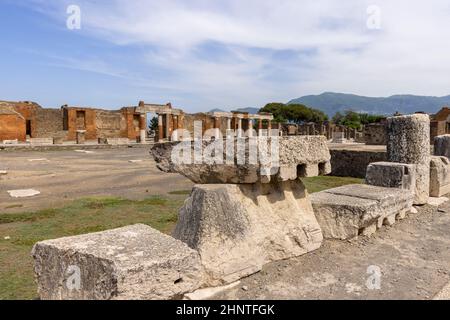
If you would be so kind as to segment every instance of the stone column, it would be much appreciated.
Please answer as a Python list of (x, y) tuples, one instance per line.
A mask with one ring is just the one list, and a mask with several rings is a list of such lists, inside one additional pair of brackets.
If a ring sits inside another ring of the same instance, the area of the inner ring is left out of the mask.
[(242, 135), (242, 119), (240, 118), (238, 118), (238, 137), (241, 137)]
[(249, 137), (252, 137), (253, 135), (254, 121), (253, 119), (249, 119), (248, 121), (249, 125), (247, 126), (249, 126), (248, 131), (249, 129)]
[(77, 130), (76, 133), (76, 138), (77, 144), (84, 144), (85, 142), (85, 138), (86, 130)]
[(140, 132), (140, 143), (145, 143), (146, 141), (146, 135), (147, 137), (146, 130), (146, 115), (144, 114), (140, 114), (139, 124)]
[(158, 117), (158, 130), (159, 142), (161, 142), (163, 140), (164, 136), (164, 131), (163, 133), (164, 128), (163, 123), (163, 115), (159, 114)]
[(424, 114), (415, 114), (411, 115), (392, 117), (387, 119), (387, 151), (388, 161), (416, 165), (416, 191), (414, 204), (420, 205), (428, 203), (429, 192), (430, 172), (430, 119), (428, 115)]
[(178, 141), (179, 140), (178, 133), (178, 125), (179, 127), (178, 121), (178, 117), (177, 115), (173, 115), (173, 123), (174, 137), (174, 141)]
[(227, 118), (227, 130), (230, 130), (231, 129), (232, 119), (231, 118)]
[(165, 134), (168, 140), (170, 141), (171, 132), (170, 127), (171, 129), (171, 114), (166, 114), (166, 119), (165, 130)]
[(215, 117), (214, 120), (214, 125), (215, 133), (216, 137), (219, 137), (221, 130), (221, 118), (219, 117)]

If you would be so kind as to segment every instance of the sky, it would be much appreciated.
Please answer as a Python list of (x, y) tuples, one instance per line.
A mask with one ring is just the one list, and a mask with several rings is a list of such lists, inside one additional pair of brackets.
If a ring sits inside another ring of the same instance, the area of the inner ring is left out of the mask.
[[(141, 100), (150, 103), (168, 103), (190, 112), (207, 111), (216, 108), (227, 110), (246, 107), (261, 107), (270, 102), (286, 102), (297, 97), (331, 91), (373, 96), (387, 96), (395, 94), (412, 94), (441, 96), (450, 94), (450, 0), (411, 1), (401, 0), (187, 0), (146, 0), (0, 0), (0, 100), (35, 101), (45, 107), (58, 107), (64, 104), (111, 109), (136, 105)], [(80, 15), (74, 15), (73, 4), (79, 8)], [(75, 28), (78, 20), (81, 28)]]

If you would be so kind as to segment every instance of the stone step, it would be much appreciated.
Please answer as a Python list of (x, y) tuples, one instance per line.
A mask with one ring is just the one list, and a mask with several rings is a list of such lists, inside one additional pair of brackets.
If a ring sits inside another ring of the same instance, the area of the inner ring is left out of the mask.
[(384, 225), (391, 225), (395, 223), (396, 219), (401, 219), (405, 218), (407, 212), (411, 211), (414, 197), (412, 192), (408, 190), (381, 187), (366, 185), (349, 185), (323, 191), (310, 195), (315, 214), (325, 238), (338, 239), (344, 240), (353, 238), (359, 235), (364, 235), (369, 236)]
[(133, 300), (170, 299), (181, 298), (185, 293), (192, 292), (201, 286), (203, 273), (198, 254), (182, 242), (161, 233), (145, 225), (138, 224), (113, 230), (40, 242), (33, 247), (32, 253), (35, 263), (35, 271), (40, 298), (44, 300), (120, 300), (125, 299)]

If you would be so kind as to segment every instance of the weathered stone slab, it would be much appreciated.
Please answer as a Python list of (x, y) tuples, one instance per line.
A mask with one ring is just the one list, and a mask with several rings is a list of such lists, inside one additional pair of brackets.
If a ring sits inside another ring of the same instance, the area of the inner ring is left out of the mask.
[(443, 156), (432, 156), (430, 163), (430, 197), (440, 197), (450, 193), (450, 161), (447, 157)]
[(53, 145), (53, 138), (30, 138), (29, 141), (31, 145)]
[(371, 163), (367, 168), (366, 180), (366, 184), (376, 186), (391, 188), (397, 188), (402, 189), (409, 190), (414, 193), (415, 189), (416, 177), (415, 178), (416, 170), (415, 165), (409, 164), (396, 163), (388, 162), (377, 162), (375, 163)]
[(434, 155), (437, 156), (444, 156), (448, 158), (450, 158), (450, 134), (445, 134), (447, 135), (436, 136), (434, 139)]
[[(187, 158), (190, 163), (173, 161), (174, 149), (181, 142), (157, 143), (152, 149), (152, 154), (159, 169), (165, 172), (178, 172), (198, 184), (250, 184), (259, 182), (268, 183), (273, 180), (282, 181), (295, 180), (299, 177), (309, 177), (328, 174), (331, 172), (330, 155), (325, 136), (296, 136), (294, 137), (280, 137), (278, 141), (279, 159), (278, 167), (263, 161), (257, 163), (249, 161), (250, 139), (245, 139), (245, 155), (243, 161), (237, 158), (237, 148), (238, 142), (234, 143), (234, 156), (230, 165), (226, 162), (227, 148), (226, 141), (203, 141), (199, 143), (202, 150), (210, 150), (213, 143), (222, 143), (221, 149), (223, 153), (220, 158), (223, 159), (223, 163), (203, 161), (195, 161), (194, 152), (195, 145), (189, 141), (187, 149), (189, 153)], [(272, 149), (266, 144), (257, 142), (253, 144), (270, 155)], [(267, 139), (270, 145), (271, 139)]]
[(246, 185), (229, 184), (217, 185), (196, 185), (179, 214), (179, 221), (174, 232), (174, 237), (186, 243), (192, 248), (198, 250), (202, 262), (208, 275), (207, 283), (211, 286), (227, 284), (261, 270), (262, 266), (268, 262), (285, 259), (301, 255), (319, 248), (322, 242), (322, 233), (313, 211), (309, 197), (302, 182), (298, 180), (277, 183)]
[(130, 143), (130, 140), (127, 138), (107, 138), (106, 141), (107, 144), (114, 145), (126, 145)]
[(19, 190), (11, 190), (7, 191), (11, 197), (15, 198), (19, 198), (32, 197), (40, 194), (40, 191), (39, 191), (32, 189), (21, 189)]
[(19, 143), (18, 139), (14, 139), (16, 140), (4, 140), (1, 142), (5, 145), (12, 145), (19, 144)]
[(414, 115), (398, 116), (392, 117), (387, 119), (387, 147), (388, 161), (416, 165), (416, 190), (414, 203), (418, 205), (426, 204), (429, 196), (430, 144), (430, 120), (428, 115), (424, 114), (412, 114)]
[(38, 291), (41, 299), (50, 300), (68, 299), (73, 300), (81, 299), (86, 300), (130, 299), (135, 300), (146, 299), (166, 299), (181, 298), (184, 293), (191, 292), (200, 287), (203, 273), (198, 254), (183, 243), (159, 232), (145, 225), (135, 225), (122, 228), (101, 232), (40, 242), (33, 247), (32, 253), (35, 263), (35, 272), (38, 285)]
[(325, 238), (341, 239), (341, 240), (354, 238), (359, 235), (369, 235), (375, 231), (383, 225), (392, 225), (396, 218), (400, 219), (404, 218), (405, 213), (411, 211), (413, 200), (413, 193), (407, 190), (380, 187), (365, 185), (349, 185), (341, 187), (327, 190), (311, 195), (311, 200), (314, 210), (316, 216)]

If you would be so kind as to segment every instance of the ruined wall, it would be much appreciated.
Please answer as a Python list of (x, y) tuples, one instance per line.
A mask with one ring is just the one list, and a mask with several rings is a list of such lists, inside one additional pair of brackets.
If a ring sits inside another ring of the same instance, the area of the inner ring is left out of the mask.
[(331, 175), (336, 176), (350, 177), (361, 178), (365, 178), (367, 167), (370, 163), (375, 162), (380, 162), (387, 161), (387, 155), (386, 151), (377, 151), (355, 150), (330, 150), (331, 158), (331, 163), (332, 171)]
[(450, 115), (450, 108), (448, 107), (443, 107), (440, 111), (433, 116), (433, 120), (440, 121), (447, 121)]
[(127, 125), (127, 120), (123, 113), (119, 111), (112, 111), (96, 110), (96, 121), (95, 119), (97, 136), (99, 138), (105, 138), (126, 137)]
[(17, 139), (23, 142), (26, 140), (26, 123), (24, 118), (19, 114), (13, 114), (15, 113), (8, 114), (4, 113), (0, 113), (0, 141), (5, 140), (13, 140)]
[[(185, 114), (183, 120), (183, 128), (189, 131), (193, 137), (194, 131), (194, 121), (202, 121), (203, 125), (203, 134), (206, 130), (214, 128), (214, 118), (204, 113), (198, 113), (196, 114)], [(223, 121), (221, 121), (221, 130), (222, 134), (226, 134), (226, 125), (227, 127), (226, 119), (223, 119)]]
[(41, 109), (35, 111), (33, 115), (34, 123), (32, 122), (32, 138), (52, 138), (56, 136), (62, 135), (63, 127), (63, 111), (60, 109)]
[(86, 140), (93, 140), (97, 139), (96, 130), (96, 126), (95, 122), (96, 118), (96, 112), (94, 109), (82, 108), (67, 108), (67, 119), (68, 131), (67, 140), (76, 140), (76, 130), (86, 130), (86, 134), (85, 136)]
[(369, 124), (365, 126), (364, 131), (364, 139), (366, 144), (369, 145), (386, 145), (387, 141), (386, 134), (386, 127), (385, 123), (372, 123), (374, 124)]
[(447, 122), (445, 121), (431, 121), (430, 124), (430, 144), (434, 144), (434, 138), (437, 136), (443, 135), (447, 133), (446, 131), (447, 127)]

